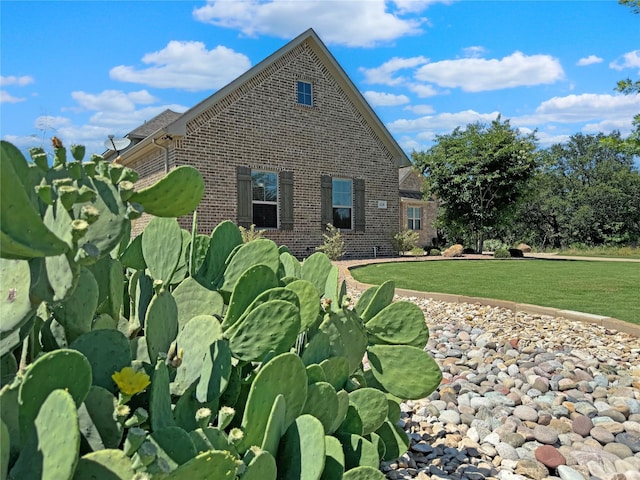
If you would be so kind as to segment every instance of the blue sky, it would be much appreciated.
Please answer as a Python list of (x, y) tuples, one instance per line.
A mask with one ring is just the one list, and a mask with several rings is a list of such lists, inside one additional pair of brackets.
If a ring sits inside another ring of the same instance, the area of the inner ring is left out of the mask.
[(640, 77), (640, 16), (615, 1), (579, 1), (279, 0), (123, 1), (1, 1), (0, 6), (1, 28), (0, 136), (23, 149), (42, 145), (48, 149), (50, 136), (57, 135), (67, 144), (84, 143), (90, 152), (104, 152), (103, 143), (111, 133), (118, 138), (168, 108), (182, 112), (204, 99), (308, 28), (312, 26), (406, 152), (426, 150), (436, 136), (476, 121), (489, 122), (499, 114), (524, 132), (536, 130), (541, 147), (564, 141), (572, 134), (619, 131), (628, 135), (633, 115), (640, 112), (640, 95), (624, 96), (613, 91), (618, 79)]

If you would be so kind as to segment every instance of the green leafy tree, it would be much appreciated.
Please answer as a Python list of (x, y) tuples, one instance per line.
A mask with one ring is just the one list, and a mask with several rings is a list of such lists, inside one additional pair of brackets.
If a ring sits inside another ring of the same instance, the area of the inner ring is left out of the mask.
[(436, 136), (435, 145), (425, 152), (414, 152), (412, 156), (413, 162), (426, 176), (425, 194), (437, 196), (440, 201), (439, 223), (450, 236), (462, 236), (473, 242), (476, 251), (481, 251), (483, 241), (487, 234), (509, 221), (515, 206), (526, 191), (528, 182), (535, 170), (537, 162), (535, 134), (524, 134), (511, 127), (508, 120), (503, 121), (499, 115), (490, 125), (479, 123), (470, 124), (464, 129), (459, 127), (449, 134)]
[(640, 238), (640, 172), (634, 167), (632, 155), (615, 147), (621, 140), (619, 132), (606, 136), (602, 134), (592, 135), (574, 134), (567, 143), (553, 145), (541, 153), (541, 168), (531, 182), (530, 195), (519, 207), (516, 222), (511, 228), (530, 242), (545, 247), (559, 247), (579, 243), (590, 245), (615, 244), (625, 244), (637, 242)]

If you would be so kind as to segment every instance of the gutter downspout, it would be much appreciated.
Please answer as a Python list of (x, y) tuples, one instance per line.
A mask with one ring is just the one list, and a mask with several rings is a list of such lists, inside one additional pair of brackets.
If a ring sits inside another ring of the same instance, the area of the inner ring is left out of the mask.
[(168, 147), (162, 145), (158, 143), (157, 143), (155, 137), (154, 139), (153, 137), (152, 142), (155, 146), (162, 148), (164, 150), (165, 154), (164, 166), (165, 174), (167, 174), (169, 170), (169, 151)]

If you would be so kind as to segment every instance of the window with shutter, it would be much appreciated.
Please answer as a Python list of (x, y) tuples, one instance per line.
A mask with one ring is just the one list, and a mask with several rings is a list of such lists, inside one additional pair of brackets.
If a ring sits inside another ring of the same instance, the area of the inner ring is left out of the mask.
[(252, 225), (252, 187), (251, 168), (243, 166), (237, 166), (237, 221), (238, 225), (248, 228)]
[(355, 231), (365, 232), (365, 215), (366, 211), (365, 206), (366, 206), (365, 199), (365, 183), (364, 179), (354, 179), (354, 198), (355, 220)]
[(280, 208), (280, 228), (283, 230), (293, 230), (294, 222), (294, 215), (293, 208), (294, 204), (293, 199), (293, 172), (283, 171), (279, 174)]

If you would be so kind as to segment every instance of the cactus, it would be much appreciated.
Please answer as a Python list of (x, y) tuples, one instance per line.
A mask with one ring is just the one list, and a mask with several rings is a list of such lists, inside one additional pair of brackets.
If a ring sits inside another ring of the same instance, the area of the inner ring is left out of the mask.
[(148, 224), (142, 237), (142, 250), (145, 261), (151, 276), (154, 280), (159, 281), (168, 286), (181, 258), (182, 250), (182, 232), (175, 218), (153, 218)]
[(300, 330), (301, 332), (318, 325), (320, 319), (319, 316), (320, 310), (319, 306), (320, 302), (320, 297), (314, 285), (310, 282), (306, 280), (295, 280), (285, 286), (285, 288), (293, 291), (298, 296), (301, 322)]
[(229, 448), (229, 443), (228, 438), (225, 432), (215, 427), (206, 427), (202, 428), (199, 428), (188, 433), (193, 444), (198, 451), (217, 450), (228, 450), (234, 455), (237, 453)]
[(193, 211), (198, 205), (204, 193), (204, 181), (200, 173), (192, 167), (186, 166), (179, 166), (171, 171), (159, 181), (151, 186), (136, 192), (128, 200), (142, 205), (146, 213), (159, 217), (177, 217), (185, 215)]
[(97, 386), (92, 385), (83, 403), (78, 409), (78, 418), (79, 426), (82, 437), (82, 444), (86, 445), (87, 449), (95, 451), (101, 450), (107, 448), (117, 448), (122, 440), (123, 432), (122, 424), (114, 417), (114, 411), (117, 404), (117, 400), (112, 393), (105, 389)]
[(284, 395), (280, 394), (276, 396), (268, 417), (268, 421), (266, 425), (265, 432), (261, 444), (261, 448), (275, 457), (277, 453), (280, 440), (286, 429), (286, 401)]
[(154, 430), (150, 435), (149, 440), (157, 449), (157, 456), (165, 460), (172, 471), (180, 465), (183, 465), (193, 458), (197, 457), (197, 451), (193, 441), (189, 434), (184, 430), (175, 426), (172, 426)]
[(348, 470), (361, 466), (369, 466), (377, 470), (380, 461), (377, 448), (369, 441), (359, 435), (353, 434), (345, 434), (339, 433), (335, 435), (342, 443), (345, 456), (345, 469)]
[(343, 388), (349, 376), (349, 367), (348, 360), (343, 357), (331, 357), (319, 363), (324, 372), (327, 382), (331, 384), (336, 391), (337, 391)]
[(332, 436), (325, 436), (325, 465), (321, 476), (321, 480), (331, 480), (343, 478), (345, 467), (345, 460), (342, 445), (338, 439)]
[(212, 450), (201, 453), (166, 476), (166, 480), (203, 480), (214, 479), (219, 480), (234, 479), (238, 468), (235, 457), (227, 451), (217, 451)]
[(169, 350), (171, 344), (176, 337), (178, 329), (177, 316), (177, 306), (171, 294), (168, 290), (162, 288), (152, 299), (146, 312), (144, 328), (146, 341), (150, 360), (154, 363), (160, 353), (166, 354)]
[(377, 287), (371, 287), (375, 289), (371, 294), (371, 297), (367, 304), (361, 306), (359, 301), (356, 307), (356, 310), (360, 315), (363, 321), (366, 323), (376, 315), (384, 308), (392, 302), (395, 291), (395, 285), (392, 281), (388, 281)]
[(351, 405), (355, 406), (362, 421), (362, 436), (367, 435), (377, 430), (387, 418), (388, 412), (388, 401), (386, 395), (378, 390), (373, 388), (361, 388), (349, 393), (349, 401)]
[(117, 390), (112, 378), (113, 373), (119, 371), (123, 368), (131, 364), (131, 355), (129, 342), (125, 336), (119, 331), (106, 329), (107, 330), (95, 330), (84, 334), (71, 343), (69, 348), (81, 352), (87, 359), (91, 365), (92, 375), (92, 385), (100, 386), (114, 394)]
[(303, 409), (303, 413), (312, 415), (319, 420), (323, 426), (325, 433), (332, 433), (331, 429), (339, 410), (339, 401), (335, 390), (328, 382), (316, 382), (308, 386), (307, 394), (307, 398)]
[(316, 288), (320, 297), (324, 295), (328, 276), (333, 267), (330, 261), (326, 255), (320, 252), (316, 252), (310, 256), (302, 263), (300, 275), (301, 279), (310, 281)]
[(346, 358), (349, 363), (349, 373), (353, 373), (359, 366), (366, 350), (367, 344), (367, 338), (364, 332), (364, 329), (352, 312), (346, 310), (338, 312), (330, 312), (325, 315), (324, 319), (320, 325), (319, 330), (326, 334), (329, 340), (331, 354), (334, 356), (341, 356)]
[(282, 267), (281, 277), (300, 278), (301, 272), (301, 266), (299, 261), (292, 255), (288, 252), (280, 252), (280, 260)]
[(394, 422), (387, 420), (376, 430), (376, 433), (384, 443), (385, 447), (385, 452), (381, 460), (389, 461), (402, 456), (408, 450), (410, 442), (407, 433)]
[(58, 480), (72, 477), (78, 462), (78, 455), (80, 443), (80, 433), (78, 429), (78, 419), (75, 402), (70, 393), (60, 389), (55, 389), (48, 394), (42, 403), (37, 414), (26, 430), (25, 441), (19, 457), (9, 474), (9, 478), (39, 478), (45, 480)]
[[(426, 397), (436, 389), (442, 380), (442, 374), (436, 362), (427, 352), (412, 346), (370, 345), (367, 351), (373, 375), (387, 391), (401, 398), (410, 399), (417, 399)], [(409, 374), (416, 371), (422, 372), (419, 377)]]
[(218, 340), (221, 340), (223, 335), (220, 323), (215, 317), (206, 315), (200, 315), (192, 319), (182, 330), (176, 340), (178, 352), (183, 351), (182, 363), (177, 370), (175, 378), (171, 386), (173, 395), (184, 395), (188, 388), (196, 382), (201, 375), (205, 366), (205, 358), (209, 351), (212, 344)]
[[(276, 480), (277, 476), (277, 468), (275, 458), (267, 451), (255, 449), (257, 451), (253, 453), (251, 460), (247, 463), (244, 473), (239, 477), (243, 480)], [(245, 463), (247, 462), (247, 458), (245, 458)]]
[[(349, 411), (350, 404), (349, 403), (349, 397), (348, 393), (344, 390), (339, 390), (336, 394), (338, 402), (338, 409), (335, 417), (332, 424), (327, 433), (333, 434), (334, 432), (338, 430), (345, 420)], [(361, 426), (360, 429), (361, 432)]]
[(5, 480), (7, 479), (8, 469), (10, 458), (10, 436), (8, 428), (4, 422), (0, 420), (0, 479)]
[(205, 287), (212, 289), (217, 288), (225, 268), (227, 259), (234, 249), (243, 244), (242, 236), (238, 227), (230, 221), (224, 221), (217, 225), (211, 234), (207, 251), (203, 262), (194, 278)]
[(267, 414), (271, 409), (276, 398), (280, 393), (285, 397), (286, 411), (284, 426), (285, 430), (302, 411), (307, 396), (307, 379), (304, 365), (298, 356), (292, 353), (285, 353), (275, 357), (263, 366), (254, 379), (249, 392), (242, 421), (242, 427), (245, 432), (245, 437), (238, 450), (244, 451), (252, 445), (259, 445), (263, 438), (268, 419)]
[(169, 372), (165, 361), (160, 357), (156, 363), (151, 384), (149, 408), (151, 427), (155, 431), (175, 426), (170, 395), (169, 378)]
[(3, 258), (0, 261), (0, 294), (2, 295), (0, 313), (2, 320), (0, 327), (0, 338), (2, 338), (0, 353), (3, 357), (20, 343), (21, 339), (19, 333), (20, 329), (34, 316), (37, 306), (31, 304), (29, 293), (30, 285), (30, 268), (28, 262), (23, 260), (11, 260)]
[(281, 440), (276, 459), (279, 479), (315, 480), (320, 478), (324, 469), (326, 452), (323, 427), (319, 420), (310, 415), (300, 415), (286, 430)]
[(222, 325), (225, 330), (234, 325), (257, 296), (264, 292), (277, 286), (278, 282), (274, 271), (266, 265), (258, 264), (250, 267), (240, 275), (236, 283), (230, 298), (228, 308)]
[(237, 252), (230, 260), (224, 271), (222, 284), (220, 289), (223, 294), (230, 295), (234, 289), (238, 280), (247, 269), (255, 265), (262, 264), (270, 268), (275, 274), (278, 270), (279, 266), (279, 255), (277, 246), (273, 241), (266, 239), (257, 239), (257, 240), (244, 244), (238, 248)]
[(118, 320), (123, 303), (124, 285), (122, 271), (122, 264), (117, 260), (113, 259), (109, 256), (106, 256), (87, 268), (92, 274), (98, 285), (98, 306), (96, 310), (96, 314), (107, 314), (113, 319)]
[(221, 340), (217, 340), (210, 345), (205, 357), (199, 381), (196, 390), (196, 399), (202, 403), (210, 402), (219, 398), (222, 393), (226, 390), (231, 374), (232, 366), (232, 354), (228, 342)]
[(145, 270), (147, 267), (142, 250), (142, 233), (130, 241), (120, 256), (119, 259), (123, 266), (137, 270)]
[(294, 345), (300, 326), (300, 319), (299, 310), (292, 304), (283, 300), (272, 300), (258, 306), (232, 328), (224, 333), (229, 339), (229, 343), (234, 357), (244, 361), (260, 361), (268, 352), (273, 350), (276, 354), (288, 351)]
[(369, 466), (359, 466), (347, 471), (342, 477), (343, 480), (385, 480), (386, 477), (376, 468)]
[(80, 458), (73, 476), (73, 480), (82, 480), (91, 478), (115, 480), (129, 480), (134, 477), (135, 473), (131, 461), (121, 450), (113, 449), (106, 449), (87, 454)]
[(36, 257), (59, 255), (69, 250), (69, 246), (46, 227), (30, 198), (28, 185), (23, 184), (24, 179), (29, 177), (27, 163), (23, 156), (16, 147), (4, 141), (0, 141), (0, 149), (2, 161), (0, 161), (0, 215), (2, 219), (0, 237), (0, 254), (2, 258), (23, 259), (27, 260)]
[(387, 343), (399, 345), (404, 344), (409, 344), (415, 340), (422, 332), (422, 327), (425, 323), (423, 311), (415, 304), (410, 302), (402, 301), (403, 302), (392, 303), (381, 310), (367, 322), (365, 323), (365, 327), (368, 333), (369, 341), (376, 343)]
[(202, 315), (217, 315), (222, 316), (224, 304), (222, 296), (216, 291), (210, 290), (204, 287), (194, 279), (192, 277), (188, 277), (177, 286), (172, 292), (178, 308), (178, 328), (180, 332), (192, 318)]
[(313, 364), (306, 366), (306, 370), (308, 379), (308, 384), (310, 385), (317, 382), (326, 382), (326, 378), (325, 373), (321, 366), (317, 364)]
[(41, 406), (50, 393), (57, 389), (63, 389), (69, 393), (77, 408), (82, 404), (89, 391), (92, 376), (91, 367), (88, 361), (81, 353), (74, 350), (61, 349), (43, 355), (30, 365), (25, 374), (19, 389), (19, 415), (21, 438), (25, 439), (29, 429), (38, 414)]

